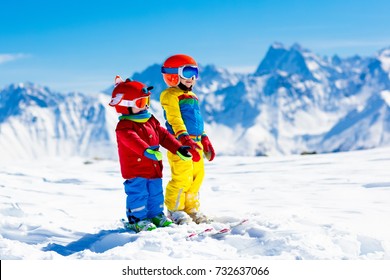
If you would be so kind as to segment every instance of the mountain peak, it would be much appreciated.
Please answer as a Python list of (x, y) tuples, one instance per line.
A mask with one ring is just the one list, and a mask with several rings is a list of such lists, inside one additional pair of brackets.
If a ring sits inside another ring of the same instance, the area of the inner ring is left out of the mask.
[(308, 51), (300, 45), (301, 44), (295, 43), (291, 46), (291, 48), (289, 49), (299, 51), (299, 52), (303, 52)]
[(270, 48), (275, 49), (287, 49), (283, 43), (279, 42), (274, 42), (270, 47)]
[(390, 56), (390, 46), (382, 49), (378, 52), (379, 56)]
[(303, 49), (299, 44), (294, 44), (289, 48), (285, 48), (282, 44), (278, 43), (273, 43), (268, 50), (265, 57), (260, 64), (255, 73), (255, 76), (262, 76), (262, 75), (274, 73), (278, 71), (282, 71), (290, 75), (296, 74), (304, 78), (309, 80), (313, 79), (312, 73), (310, 71), (307, 65), (305, 55), (304, 57), (303, 52), (309, 52)]
[(380, 52), (379, 50), (378, 59), (381, 63), (382, 69), (387, 72), (390, 72), (390, 47), (383, 49)]
[(49, 88), (40, 86), (30, 82), (24, 83), (16, 83), (9, 86), (0, 91), (0, 107), (1, 111), (0, 118), (0, 122), (10, 116), (19, 115), (23, 109), (28, 107), (37, 106), (43, 108), (49, 107), (54, 105), (60, 103), (63, 99), (59, 93), (52, 92)]
[(31, 82), (23, 82), (25, 83), (19, 82), (21, 83), (14, 83), (8, 86), (8, 87), (4, 89), (8, 91), (13, 90), (11, 91), (18, 90), (25, 90), (23, 91), (38, 90), (43, 88)]
[(31, 82), (25, 82), (21, 83), (16, 83), (12, 84), (0, 91), (3, 96), (12, 93), (12, 95), (16, 95), (33, 96), (37, 97), (40, 96), (46, 96), (48, 97), (58, 95), (58, 93), (56, 93), (48, 88), (49, 87), (39, 85)]

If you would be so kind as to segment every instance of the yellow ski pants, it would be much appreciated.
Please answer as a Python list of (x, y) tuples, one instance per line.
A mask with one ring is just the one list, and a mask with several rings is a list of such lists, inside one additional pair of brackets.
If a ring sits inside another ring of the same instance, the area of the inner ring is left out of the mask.
[(198, 163), (191, 160), (187, 161), (183, 161), (179, 156), (168, 151), (168, 155), (167, 155), (171, 170), (171, 179), (167, 184), (165, 196), (165, 202), (166, 206), (169, 211), (184, 211), (187, 213), (197, 212), (200, 206), (199, 197), (199, 192), (204, 176), (204, 166), (203, 151), (199, 151), (201, 160)]

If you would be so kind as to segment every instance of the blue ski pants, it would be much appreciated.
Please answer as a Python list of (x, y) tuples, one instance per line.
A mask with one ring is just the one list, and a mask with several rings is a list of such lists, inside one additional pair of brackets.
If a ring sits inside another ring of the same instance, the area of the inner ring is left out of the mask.
[(152, 218), (162, 213), (164, 208), (164, 200), (162, 184), (162, 178), (149, 179), (138, 177), (124, 181), (124, 185), (125, 193), (127, 194), (126, 203), (126, 214), (128, 218), (130, 223), (134, 223), (147, 218)]

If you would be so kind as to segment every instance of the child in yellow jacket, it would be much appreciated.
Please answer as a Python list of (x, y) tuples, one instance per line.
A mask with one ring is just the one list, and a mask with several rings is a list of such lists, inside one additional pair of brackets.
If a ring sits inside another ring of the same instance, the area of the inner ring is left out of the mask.
[(215, 155), (214, 149), (208, 137), (204, 131), (204, 122), (200, 112), (197, 96), (191, 91), (198, 77), (198, 69), (196, 61), (192, 57), (182, 54), (170, 56), (165, 62), (162, 67), (162, 72), (165, 83), (170, 87), (161, 92), (160, 101), (164, 110), (164, 114), (167, 130), (172, 134), (184, 145), (190, 147), (190, 152), (192, 155), (192, 160), (188, 161), (182, 161), (175, 153), (168, 152), (168, 159), (171, 169), (171, 179), (166, 187), (165, 202), (170, 217), (176, 224), (183, 224), (193, 221), (196, 223), (201, 223), (208, 222), (208, 218), (199, 211), (200, 204), (199, 199), (199, 192), (204, 176), (204, 166), (203, 153), (210, 162), (214, 159)]

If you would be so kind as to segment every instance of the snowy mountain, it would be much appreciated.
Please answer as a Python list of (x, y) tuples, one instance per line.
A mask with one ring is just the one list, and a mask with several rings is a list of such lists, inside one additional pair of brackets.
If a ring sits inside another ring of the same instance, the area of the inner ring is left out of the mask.
[(40, 87), (30, 83), (12, 85), (4, 89), (0, 93), (0, 147), (2, 158), (36, 158), (42, 155), (49, 156), (66, 156), (77, 155), (107, 157), (111, 155), (114, 141), (112, 132), (113, 118), (102, 103), (107, 100), (105, 95), (102, 100), (79, 93), (60, 94), (45, 87)]
[[(245, 76), (237, 83), (207, 95), (203, 102), (207, 121), (213, 125), (212, 133), (214, 137), (219, 138), (214, 131), (218, 129), (223, 131), (230, 130), (229, 138), (232, 142), (228, 154), (242, 155), (283, 154), (309, 152), (332, 152), (340, 149), (328, 144), (324, 146), (325, 136), (329, 131), (334, 131), (333, 127), (340, 127), (339, 121), (358, 108), (371, 108), (372, 98), (380, 99), (382, 91), (390, 89), (389, 82), (388, 50), (382, 50), (375, 58), (362, 58), (358, 56), (342, 59), (336, 56), (331, 59), (321, 58), (296, 44), (289, 49), (278, 43), (271, 46), (254, 74)], [(387, 139), (390, 132), (387, 118), (380, 118), (383, 137), (371, 134), (371, 138), (366, 135), (366, 140), (359, 145), (350, 145), (351, 149), (372, 147), (390, 144)], [(352, 133), (344, 136), (345, 141), (355, 142), (358, 136)], [(388, 102), (382, 105), (388, 108)]]
[[(200, 77), (194, 89), (201, 102), (202, 112), (207, 123), (206, 130), (213, 142), (218, 154), (231, 155), (269, 155), (331, 152), (371, 148), (390, 144), (389, 92), (390, 88), (390, 48), (384, 49), (371, 57), (321, 57), (297, 44), (287, 47), (280, 43), (274, 43), (269, 49), (253, 74), (236, 74), (212, 65), (200, 65)], [(10, 85), (0, 92), (0, 152), (5, 155), (16, 156), (26, 155), (31, 156), (43, 154), (50, 155), (63, 155), (116, 156), (116, 147), (114, 131), (117, 116), (113, 109), (107, 106), (112, 87), (105, 91), (107, 95), (87, 96), (80, 93), (62, 94), (52, 92), (48, 89), (31, 84)], [(160, 92), (165, 88), (160, 71), (160, 65), (154, 64), (139, 73), (135, 73), (131, 78), (154, 86), (151, 110), (163, 124), (161, 107), (158, 101)], [(11, 142), (13, 148), (9, 149)]]
[(324, 151), (345, 151), (371, 148), (388, 145), (390, 141), (390, 91), (382, 91), (380, 95), (374, 95), (367, 101), (366, 106), (353, 110), (350, 112), (335, 125), (331, 130), (326, 133), (322, 140), (321, 146)]

